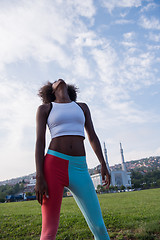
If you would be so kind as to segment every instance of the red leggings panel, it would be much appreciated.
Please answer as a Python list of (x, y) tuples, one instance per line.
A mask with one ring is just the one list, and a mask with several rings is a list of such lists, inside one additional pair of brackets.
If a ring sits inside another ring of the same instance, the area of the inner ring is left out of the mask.
[(60, 210), (63, 194), (64, 186), (69, 186), (68, 167), (69, 161), (47, 154), (45, 158), (44, 165), (44, 172), (46, 181), (48, 185), (49, 199), (44, 196), (42, 206), (42, 225), (41, 240), (46, 240), (55, 239), (59, 223)]

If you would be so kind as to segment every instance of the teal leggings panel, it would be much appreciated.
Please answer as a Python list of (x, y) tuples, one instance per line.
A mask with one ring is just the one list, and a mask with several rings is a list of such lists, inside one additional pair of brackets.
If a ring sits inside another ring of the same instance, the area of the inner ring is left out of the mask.
[(108, 240), (110, 239), (106, 228), (103, 219), (99, 202), (93, 183), (89, 174), (85, 158), (84, 159), (84, 160), (80, 162), (78, 160), (74, 159), (74, 161), (70, 161), (69, 164), (69, 184), (68, 188), (71, 192), (72, 193), (75, 200), (85, 218), (88, 225), (94, 236), (94, 240)]

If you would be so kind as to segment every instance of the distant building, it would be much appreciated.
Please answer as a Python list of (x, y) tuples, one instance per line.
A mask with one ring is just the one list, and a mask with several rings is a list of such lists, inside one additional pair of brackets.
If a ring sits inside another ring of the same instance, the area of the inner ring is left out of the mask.
[(36, 178), (34, 177), (33, 176), (30, 180), (30, 184), (31, 184), (35, 185), (36, 183)]
[(29, 182), (30, 183), (26, 185), (24, 191), (25, 192), (32, 192), (33, 193), (35, 191), (36, 179), (35, 177), (32, 177)]
[(96, 190), (98, 185), (102, 185), (102, 178), (101, 173), (96, 173), (98, 174), (91, 175), (91, 177), (95, 188)]
[[(110, 170), (108, 161), (107, 150), (104, 142), (104, 152), (106, 163), (107, 168), (111, 175), (111, 185), (115, 186), (119, 186), (118, 187), (122, 185), (126, 187), (131, 187), (131, 173), (129, 172), (127, 172), (126, 164), (125, 164), (123, 152), (122, 145), (120, 142), (120, 150), (122, 162), (122, 169), (120, 170)], [(102, 180), (101, 173), (96, 173), (98, 174), (91, 175), (91, 177), (95, 188), (96, 190), (98, 185), (102, 185)]]

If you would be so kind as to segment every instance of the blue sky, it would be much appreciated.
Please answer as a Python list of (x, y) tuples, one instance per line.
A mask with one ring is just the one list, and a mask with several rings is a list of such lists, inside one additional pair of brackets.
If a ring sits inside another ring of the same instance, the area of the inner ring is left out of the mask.
[[(83, 1), (75, 0), (37, 0), (33, 1), (1, 0), (0, 5), (0, 113), (0, 137), (1, 155), (0, 180), (3, 180), (28, 174), (35, 171), (34, 153), (35, 139), (35, 121), (36, 109), (42, 103), (37, 96), (38, 89), (46, 82), (62, 78), (68, 83), (75, 83), (79, 88), (78, 101), (86, 102), (91, 111), (95, 129), (102, 145), (105, 140), (108, 151), (109, 164), (113, 165), (121, 162), (119, 147), (120, 140), (124, 149), (124, 155), (126, 161), (152, 156), (160, 155), (160, 113), (159, 109), (160, 95), (160, 74), (159, 70), (160, 60), (160, 2), (149, 0), (94, 0), (87, 0)], [(99, 163), (90, 146), (86, 136), (85, 143), (86, 147), (88, 167), (94, 167)], [(50, 139), (49, 132), (47, 131), (47, 143), (46, 150)]]

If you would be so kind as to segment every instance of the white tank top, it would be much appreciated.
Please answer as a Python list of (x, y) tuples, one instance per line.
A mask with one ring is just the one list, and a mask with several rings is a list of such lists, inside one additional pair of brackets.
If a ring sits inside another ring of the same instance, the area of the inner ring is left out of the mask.
[(52, 108), (49, 114), (47, 121), (48, 126), (51, 134), (51, 138), (54, 138), (59, 136), (70, 135), (77, 135), (85, 137), (84, 130), (85, 118), (84, 113), (80, 106), (76, 103), (73, 101), (69, 103), (58, 103), (52, 102)]

